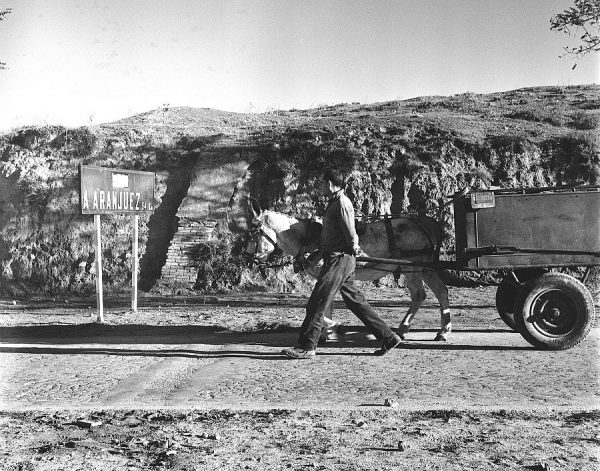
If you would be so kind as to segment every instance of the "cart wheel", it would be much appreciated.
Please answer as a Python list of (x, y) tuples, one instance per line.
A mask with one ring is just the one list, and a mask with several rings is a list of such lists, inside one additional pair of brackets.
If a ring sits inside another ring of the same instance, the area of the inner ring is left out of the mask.
[(518, 330), (526, 340), (537, 348), (555, 350), (563, 350), (571, 348), (581, 342), (588, 334), (594, 322), (595, 314), (593, 299), (585, 286), (576, 279), (568, 275), (559, 273), (547, 273), (528, 282), (526, 286), (522, 289), (515, 304), (515, 324)]
[[(517, 282), (513, 276), (509, 273), (501, 282), (497, 287), (496, 296), (496, 307), (500, 317), (504, 321), (507, 326), (516, 331), (518, 331), (514, 318), (515, 305), (522, 285)], [(537, 268), (532, 269), (528, 268), (513, 271), (518, 279), (523, 283), (546, 272), (546, 270)]]
[(497, 287), (496, 296), (496, 307), (500, 317), (505, 323), (509, 327), (514, 330), (517, 330), (514, 319), (514, 305), (519, 289), (519, 285), (507, 275)]

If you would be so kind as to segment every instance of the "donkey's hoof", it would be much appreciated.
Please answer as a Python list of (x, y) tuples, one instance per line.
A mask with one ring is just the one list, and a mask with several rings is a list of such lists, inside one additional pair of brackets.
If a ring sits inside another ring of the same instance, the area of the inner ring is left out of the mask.
[(337, 324), (332, 327), (328, 329), (327, 330), (327, 340), (332, 341), (340, 341), (344, 335), (344, 332), (341, 325)]
[(438, 333), (435, 338), (434, 341), (441, 341), (446, 342), (447, 340), (447, 339), (446, 335), (439, 333)]

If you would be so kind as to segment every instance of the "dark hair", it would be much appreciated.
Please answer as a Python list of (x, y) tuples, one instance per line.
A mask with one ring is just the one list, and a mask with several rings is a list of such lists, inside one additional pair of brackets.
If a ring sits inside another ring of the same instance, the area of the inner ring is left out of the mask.
[(332, 183), (336, 186), (343, 188), (345, 187), (346, 181), (344, 174), (340, 170), (334, 169), (328, 169), (324, 171), (323, 176), (324, 180)]

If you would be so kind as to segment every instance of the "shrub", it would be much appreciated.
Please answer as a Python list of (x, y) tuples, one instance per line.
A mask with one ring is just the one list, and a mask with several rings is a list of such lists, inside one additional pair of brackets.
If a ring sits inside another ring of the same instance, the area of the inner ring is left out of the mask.
[(571, 126), (577, 129), (582, 130), (592, 130), (597, 128), (600, 124), (600, 116), (584, 111), (577, 111), (571, 115)]
[(505, 115), (507, 117), (513, 119), (518, 119), (535, 122), (546, 123), (556, 126), (561, 126), (565, 124), (566, 120), (564, 110), (556, 109), (549, 109), (537, 104), (531, 104), (521, 109), (511, 112)]
[(553, 149), (552, 156), (549, 163), (549, 169), (556, 174), (557, 185), (577, 185), (586, 184), (596, 185), (600, 183), (600, 140), (596, 132), (588, 131), (586, 132), (577, 132), (567, 136), (563, 136), (549, 143)]
[(215, 291), (219, 292), (232, 289), (240, 283), (244, 269), (245, 261), (243, 257), (240, 244), (233, 241), (230, 235), (221, 234), (216, 240), (200, 244), (192, 255), (192, 259), (197, 263), (198, 269), (198, 273), (195, 288), (204, 291)]

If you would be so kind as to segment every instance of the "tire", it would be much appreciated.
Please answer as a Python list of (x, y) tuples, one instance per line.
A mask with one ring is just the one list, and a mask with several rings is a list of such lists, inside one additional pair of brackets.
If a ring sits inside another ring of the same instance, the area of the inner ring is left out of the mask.
[(514, 304), (519, 292), (520, 287), (510, 275), (503, 279), (497, 288), (496, 295), (496, 306), (499, 316), (505, 323), (509, 327), (513, 330), (517, 330), (514, 318)]
[(546, 272), (544, 269), (535, 268), (533, 269), (525, 269), (515, 270), (514, 273), (520, 283), (516, 281), (514, 277), (510, 274), (506, 275), (497, 288), (496, 295), (496, 307), (499, 315), (506, 325), (512, 329), (518, 331), (514, 318), (515, 304), (519, 296), (520, 291), (524, 283), (532, 278), (537, 277)]
[(515, 324), (518, 330), (525, 339), (536, 348), (550, 350), (565, 350), (573, 347), (580, 343), (588, 334), (595, 320), (595, 312), (594, 303), (590, 293), (582, 283), (569, 275), (558, 273), (547, 273), (529, 281), (521, 291), (515, 305)]

